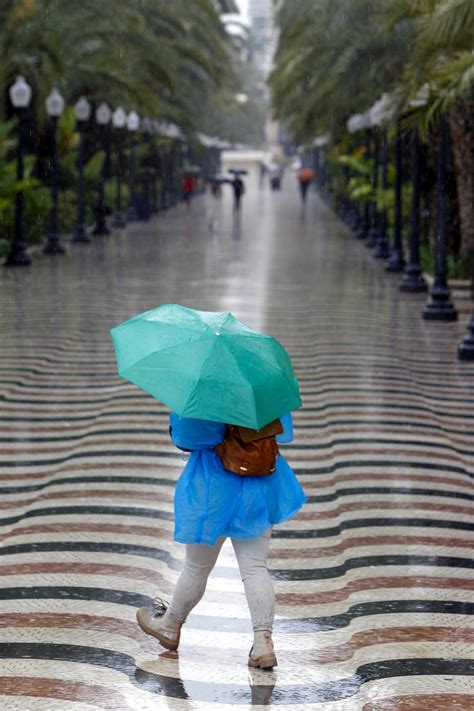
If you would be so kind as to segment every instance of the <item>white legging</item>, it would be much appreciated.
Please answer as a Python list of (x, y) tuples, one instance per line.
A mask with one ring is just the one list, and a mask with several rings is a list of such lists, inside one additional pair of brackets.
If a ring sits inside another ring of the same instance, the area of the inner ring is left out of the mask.
[[(271, 535), (271, 527), (262, 536), (248, 539), (231, 539), (238, 563), (251, 616), (254, 631), (272, 631), (275, 609), (275, 597), (272, 583), (267, 567), (268, 552)], [(186, 545), (186, 554), (184, 567), (177, 582), (167, 616), (182, 625), (191, 611), (203, 597), (208, 577), (216, 562), (225, 538), (220, 536), (215, 545), (191, 544)]]

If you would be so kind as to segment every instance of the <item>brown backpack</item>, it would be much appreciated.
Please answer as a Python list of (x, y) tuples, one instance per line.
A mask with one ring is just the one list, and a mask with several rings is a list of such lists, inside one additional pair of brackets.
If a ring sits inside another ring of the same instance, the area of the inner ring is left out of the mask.
[(272, 474), (276, 468), (276, 461), (279, 451), (275, 436), (282, 433), (283, 429), (280, 420), (275, 420), (259, 430), (255, 430), (234, 425), (227, 425), (227, 434), (222, 443), (214, 448), (221, 459), (225, 469), (242, 476), (264, 476)]

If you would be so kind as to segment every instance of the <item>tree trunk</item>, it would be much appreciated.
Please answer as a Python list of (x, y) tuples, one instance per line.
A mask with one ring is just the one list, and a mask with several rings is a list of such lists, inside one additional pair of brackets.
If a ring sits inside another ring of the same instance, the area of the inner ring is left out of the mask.
[(453, 150), (456, 168), (456, 176), (461, 234), (460, 257), (472, 264), (472, 260), (474, 253), (474, 123), (474, 99), (470, 98), (455, 105), (449, 116), (449, 123), (453, 144)]

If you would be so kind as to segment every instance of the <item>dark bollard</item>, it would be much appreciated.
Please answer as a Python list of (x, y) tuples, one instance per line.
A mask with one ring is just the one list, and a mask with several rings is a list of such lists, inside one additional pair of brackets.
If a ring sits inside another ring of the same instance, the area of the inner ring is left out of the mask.
[(473, 315), (467, 327), (469, 332), (465, 337), (458, 348), (458, 359), (466, 361), (474, 361), (474, 315)]
[(427, 291), (427, 284), (422, 275), (422, 268), (420, 263), (419, 250), (420, 226), (420, 208), (421, 176), (420, 155), (421, 151), (419, 133), (417, 131), (412, 138), (412, 176), (413, 188), (411, 212), (410, 225), (410, 237), (409, 241), (410, 255), (409, 262), (405, 268), (403, 276), (399, 283), (399, 287), (400, 291), (414, 293)]
[(446, 118), (441, 115), (439, 129), (437, 167), (437, 194), (436, 247), (436, 273), (429, 300), (422, 314), (424, 319), (431, 320), (453, 321), (457, 319), (457, 312), (451, 300), (451, 295), (446, 276), (447, 263), (446, 256), (446, 206), (445, 195), (446, 173), (446, 156), (448, 135)]
[[(386, 259), (389, 255), (390, 251), (387, 236), (387, 209), (384, 207), (381, 214), (380, 221), (380, 228), (375, 248), (373, 253), (373, 257)], [(384, 129), (382, 143), (382, 188), (387, 191), (388, 183), (388, 146), (387, 129)]]
[(385, 264), (385, 270), (392, 272), (401, 272), (405, 267), (405, 262), (403, 254), (402, 235), (402, 137), (399, 129), (397, 133), (395, 152), (396, 151), (395, 159), (396, 165), (395, 188), (395, 214), (394, 237), (394, 242), (390, 257)]

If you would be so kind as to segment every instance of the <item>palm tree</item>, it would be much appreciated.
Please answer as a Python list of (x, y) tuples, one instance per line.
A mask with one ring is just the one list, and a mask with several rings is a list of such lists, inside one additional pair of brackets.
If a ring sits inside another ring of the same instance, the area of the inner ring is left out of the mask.
[(412, 113), (411, 119), (427, 131), (443, 112), (448, 115), (456, 161), (459, 210), (462, 228), (461, 256), (474, 252), (474, 220), (472, 206), (474, 166), (474, 140), (472, 126), (474, 111), (474, 2), (470, 0), (353, 0), (349, 3), (342, 0), (282, 0), (276, 17), (280, 28), (280, 41), (276, 56), (276, 67), (270, 79), (276, 116), (284, 120), (298, 142), (311, 142), (318, 132), (330, 130), (336, 137), (344, 133), (347, 119), (354, 112), (366, 110), (381, 93), (388, 92), (398, 96), (400, 113), (407, 113), (410, 99), (427, 83), (431, 89), (428, 104)]
[(429, 2), (425, 0), (418, 8), (418, 30), (413, 51), (413, 57), (408, 66), (407, 74), (429, 83), (431, 89), (430, 98), (422, 117), (428, 124), (439, 117), (440, 112), (447, 113), (453, 143), (459, 208), (462, 237), (460, 256), (467, 260), (474, 259), (474, 215), (473, 206), (474, 184), (474, 133), (473, 129), (474, 109), (474, 4), (471, 0), (438, 0)]
[[(45, 98), (54, 83), (58, 83), (66, 97), (72, 103), (82, 92), (94, 99), (130, 105), (153, 116), (193, 124), (190, 118), (197, 115), (196, 106), (202, 107), (206, 98), (228, 69), (229, 62), (224, 31), (218, 13), (232, 6), (231, 1), (195, 0), (191, 3), (175, 0), (171, 3), (158, 0), (134, 0), (124, 3), (119, 0), (83, 0), (79, 3), (59, 3), (55, 0), (0, 0), (0, 83), (3, 101), (0, 111), (5, 118), (7, 88), (18, 72), (24, 74), (33, 87), (37, 114), (41, 118)], [(193, 107), (189, 99), (199, 96)]]
[(364, 110), (392, 84), (403, 68), (410, 31), (408, 24), (399, 23), (395, 31), (388, 33), (382, 32), (379, 20), (380, 0), (354, 0), (350, 3), (339, 0), (297, 0), (283, 3), (277, 15), (281, 32), (275, 68), (270, 80), (273, 91), (273, 102), (278, 117), (285, 119), (299, 141), (309, 141), (317, 131), (341, 131), (349, 115), (355, 111)]

